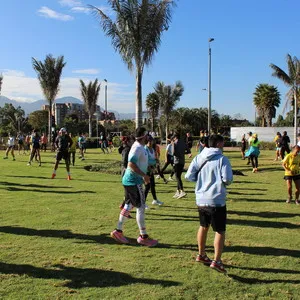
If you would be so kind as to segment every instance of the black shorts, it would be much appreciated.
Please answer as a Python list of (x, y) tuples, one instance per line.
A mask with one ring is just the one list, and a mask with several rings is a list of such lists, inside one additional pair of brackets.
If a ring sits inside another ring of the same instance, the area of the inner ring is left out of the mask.
[(124, 186), (125, 192), (125, 203), (128, 204), (132, 204), (133, 206), (138, 208), (141, 207), (142, 203), (145, 203), (145, 199), (143, 186), (141, 185), (136, 185), (132, 186)]
[(199, 217), (200, 221), (200, 225), (203, 227), (209, 227), (209, 225), (211, 225), (214, 231), (219, 233), (227, 231), (226, 230), (227, 211), (226, 206), (222, 206), (224, 207), (198, 207)]
[(293, 180), (294, 182), (298, 180), (300, 180), (300, 175), (289, 176), (285, 175), (284, 178), (286, 180)]
[(60, 161), (61, 159), (68, 160), (69, 154), (68, 156), (68, 151), (59, 151), (58, 153), (57, 151), (56, 160)]

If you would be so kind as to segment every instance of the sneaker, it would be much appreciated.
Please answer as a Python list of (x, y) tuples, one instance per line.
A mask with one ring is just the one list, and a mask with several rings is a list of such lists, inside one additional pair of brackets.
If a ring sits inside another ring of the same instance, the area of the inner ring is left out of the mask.
[(183, 191), (181, 191), (177, 198), (178, 199), (185, 197), (187, 194)]
[(210, 265), (210, 269), (211, 268), (221, 273), (226, 274), (227, 272), (224, 267), (223, 263), (220, 261), (218, 262), (216, 261), (214, 259)]
[(8, 159), (8, 157), (6, 156), (4, 157), (2, 158), (4, 159)]
[(27, 166), (31, 166), (31, 162), (29, 162), (28, 161)]
[(196, 262), (200, 262), (205, 264), (209, 264), (209, 266), (212, 262), (212, 260), (208, 258), (208, 256), (206, 254), (202, 256), (203, 255), (198, 254), (196, 257)]
[(173, 198), (178, 198), (178, 197), (180, 194), (180, 192), (178, 191), (174, 194)]
[(160, 179), (161, 178), (159, 174), (158, 176), (157, 174), (156, 179)]
[(54, 179), (56, 175), (54, 172), (51, 177), (51, 179)]
[(13, 158), (13, 162), (14, 161), (17, 159)]
[(296, 205), (299, 205), (300, 204), (299, 200), (296, 199), (295, 202)]
[(83, 161), (86, 159), (84, 157), (80, 159)]
[[(286, 203), (291, 203), (291, 199), (289, 197), (286, 201)], [(297, 201), (297, 200), (296, 199), (296, 201)]]
[(145, 209), (147, 209), (148, 211), (149, 207), (146, 203), (145, 205)]
[(69, 175), (68, 174), (67, 180), (71, 180), (71, 176)]
[(130, 242), (126, 239), (127, 238), (123, 236), (123, 232), (122, 232), (115, 230), (110, 233), (110, 234), (112, 238), (119, 242), (123, 244), (127, 244)]
[(168, 180), (164, 178), (163, 180), (166, 185), (168, 182)]
[(153, 200), (152, 203), (152, 205), (159, 205), (159, 206), (164, 204), (165, 203), (158, 200)]
[(175, 180), (171, 177), (169, 177), (168, 181), (173, 181)]
[(148, 238), (150, 237), (144, 238), (143, 239), (140, 235), (137, 240), (138, 243), (145, 246), (152, 247), (156, 246), (158, 243), (158, 241), (153, 239)]

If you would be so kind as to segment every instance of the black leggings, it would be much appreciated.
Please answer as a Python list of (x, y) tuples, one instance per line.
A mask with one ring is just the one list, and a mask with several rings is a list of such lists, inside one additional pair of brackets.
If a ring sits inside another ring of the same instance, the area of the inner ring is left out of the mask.
[(177, 190), (183, 190), (183, 185), (181, 177), (184, 167), (184, 165), (182, 164), (175, 164), (174, 167), (175, 174), (177, 181)]
[(250, 157), (253, 169), (254, 168), (258, 168), (258, 157), (256, 156), (250, 155)]
[[(169, 165), (172, 165), (172, 161), (169, 156), (168, 154), (167, 162), (165, 162), (165, 163), (161, 170), (160, 175), (163, 179), (164, 178), (164, 174), (163, 173)], [(171, 178), (174, 174), (174, 169), (172, 168), (170, 175)]]
[(157, 200), (156, 195), (155, 182), (154, 175), (151, 171), (151, 174), (148, 174), (150, 178), (150, 183), (146, 185), (145, 186), (145, 202), (150, 189), (154, 200)]

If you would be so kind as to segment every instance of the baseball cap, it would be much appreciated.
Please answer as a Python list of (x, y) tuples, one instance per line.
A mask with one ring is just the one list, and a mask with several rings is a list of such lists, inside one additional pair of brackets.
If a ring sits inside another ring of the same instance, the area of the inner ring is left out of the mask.
[(66, 128), (62, 127), (60, 130), (60, 132), (62, 132), (66, 133), (67, 132)]

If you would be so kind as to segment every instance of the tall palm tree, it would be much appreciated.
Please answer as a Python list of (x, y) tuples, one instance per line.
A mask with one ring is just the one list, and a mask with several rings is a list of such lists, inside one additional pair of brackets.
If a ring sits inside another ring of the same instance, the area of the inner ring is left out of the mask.
[(98, 79), (96, 79), (93, 83), (91, 80), (87, 86), (82, 80), (80, 80), (81, 88), (81, 94), (84, 102), (85, 108), (89, 116), (89, 135), (91, 138), (92, 134), (92, 119), (93, 115), (96, 111), (97, 102), (99, 95), (101, 84), (102, 83), (98, 83)]
[(150, 65), (155, 52), (157, 52), (161, 41), (162, 32), (168, 29), (171, 18), (171, 10), (174, 5), (174, 1), (170, 0), (109, 0), (107, 1), (115, 15), (114, 21), (110, 18), (100, 9), (91, 5), (89, 6), (98, 18), (105, 35), (111, 38), (113, 47), (120, 55), (131, 72), (135, 66), (136, 88), (136, 127), (142, 126), (142, 79), (144, 67)]
[(1, 95), (2, 86), (3, 80), (3, 76), (1, 72), (0, 77), (0, 97)]
[(152, 131), (154, 131), (155, 123), (155, 119), (157, 118), (159, 110), (160, 104), (158, 96), (156, 93), (150, 93), (147, 95), (146, 102), (146, 106), (149, 112), (150, 112), (152, 123)]
[(286, 85), (290, 87), (290, 89), (287, 94), (288, 98), (289, 99), (293, 99), (294, 101), (294, 142), (296, 145), (297, 141), (297, 125), (298, 101), (300, 85), (300, 63), (297, 57), (292, 58), (290, 54), (287, 54), (287, 58), (286, 59), (287, 61), (288, 73), (287, 73), (279, 67), (273, 64), (270, 64), (270, 66), (273, 70), (272, 76), (276, 77), (283, 81)]
[(253, 101), (259, 116), (261, 119), (262, 124), (260, 125), (263, 127), (269, 126), (270, 128), (272, 125), (272, 119), (275, 118), (276, 114), (276, 107), (279, 107), (280, 103), (280, 94), (278, 90), (275, 86), (267, 84), (259, 84), (256, 88), (254, 95)]
[(52, 113), (52, 105), (59, 91), (59, 86), (63, 68), (66, 64), (64, 61), (64, 56), (60, 56), (57, 58), (55, 58), (50, 54), (46, 56), (46, 57), (44, 62), (36, 60), (35, 58), (32, 58), (32, 63), (33, 67), (37, 74), (39, 82), (45, 97), (49, 104), (49, 113), (48, 128), (49, 140), (51, 144)]
[(169, 129), (169, 122), (171, 113), (174, 109), (176, 105), (179, 101), (181, 96), (182, 96), (184, 89), (183, 84), (179, 81), (177, 81), (174, 86), (168, 85), (166, 85), (162, 82), (157, 82), (155, 86), (155, 91), (157, 94), (159, 98), (160, 102), (160, 106), (162, 114), (164, 114), (166, 121), (166, 140), (168, 135)]

